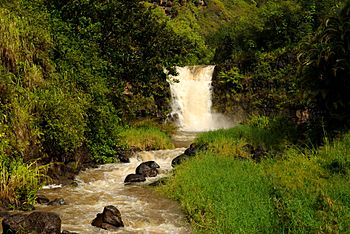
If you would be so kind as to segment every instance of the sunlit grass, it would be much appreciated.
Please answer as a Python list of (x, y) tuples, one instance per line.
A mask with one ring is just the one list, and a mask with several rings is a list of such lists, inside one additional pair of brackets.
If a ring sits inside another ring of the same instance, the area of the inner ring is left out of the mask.
[(5, 156), (0, 156), (0, 201), (8, 203), (9, 204), (2, 204), (9, 206), (8, 208), (18, 208), (24, 207), (28, 205), (35, 205), (37, 192), (42, 186), (48, 178), (45, 174), (47, 170), (48, 166), (38, 166), (35, 162), (27, 164), (20, 159), (10, 159)]
[(327, 142), (324, 146), (319, 149), (302, 149), (294, 147), (284, 153), (284, 160), (272, 161), (265, 161), (265, 169), (267, 176), (271, 181), (274, 187), (274, 195), (273, 197), (280, 224), (287, 231), (293, 233), (348, 233), (350, 230), (350, 184), (349, 180), (350, 164), (350, 134), (346, 134), (343, 139), (339, 139), (332, 142)]
[(209, 153), (203, 153), (190, 160), (182, 164), (176, 168), (175, 177), (172, 177), (165, 187), (161, 188), (165, 193), (172, 198), (180, 201), (187, 215), (197, 232), (202, 233), (269, 233), (273, 230), (275, 221), (273, 205), (269, 196), (270, 190), (270, 185), (265, 177), (261, 166), (246, 160), (242, 161), (231, 158), (219, 156)]
[(142, 150), (150, 150), (167, 149), (171, 149), (175, 146), (172, 144), (170, 136), (163, 132), (157, 128), (153, 127), (139, 127), (137, 128), (127, 128), (123, 130), (120, 134), (121, 138), (122, 138), (122, 142), (130, 147), (134, 147), (138, 148)]
[[(208, 144), (208, 153), (202, 153), (178, 166), (168, 184), (160, 189), (169, 197), (180, 201), (196, 232), (201, 233), (350, 233), (350, 133), (346, 134), (341, 139), (336, 139), (331, 142), (326, 139), (324, 145), (318, 148), (294, 145), (286, 132), (278, 133), (279, 128), (271, 127), (268, 122), (265, 126), (241, 126), (231, 129), (214, 131), (200, 134), (195, 142)], [(244, 150), (244, 144), (261, 145), (267, 150), (266, 156), (258, 163), (251, 159)]]

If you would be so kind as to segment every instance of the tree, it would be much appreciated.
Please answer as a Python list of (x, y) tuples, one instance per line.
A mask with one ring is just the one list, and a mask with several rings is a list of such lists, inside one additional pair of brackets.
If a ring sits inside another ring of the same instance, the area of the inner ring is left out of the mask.
[(302, 63), (301, 68), (302, 73), (301, 88), (308, 99), (310, 106), (322, 113), (322, 116), (332, 128), (342, 127), (345, 124), (349, 125), (350, 109), (350, 42), (350, 1), (346, 1), (342, 9), (332, 16), (328, 17), (320, 27), (315, 35), (306, 43), (301, 46), (301, 51), (299, 55), (299, 59)]

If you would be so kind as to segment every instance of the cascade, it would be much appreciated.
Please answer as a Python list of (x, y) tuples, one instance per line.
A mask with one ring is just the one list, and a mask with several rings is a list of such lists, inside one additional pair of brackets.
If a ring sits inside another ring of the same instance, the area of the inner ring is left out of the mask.
[(211, 65), (206, 66), (195, 66), (177, 67), (178, 76), (173, 76), (170, 86), (172, 97), (172, 111), (171, 116), (173, 120), (175, 119), (180, 128), (181, 131), (192, 132), (198, 132), (231, 127), (231, 121), (223, 115), (219, 113), (215, 113), (211, 111), (212, 103), (212, 85), (211, 87), (212, 77), (215, 66)]

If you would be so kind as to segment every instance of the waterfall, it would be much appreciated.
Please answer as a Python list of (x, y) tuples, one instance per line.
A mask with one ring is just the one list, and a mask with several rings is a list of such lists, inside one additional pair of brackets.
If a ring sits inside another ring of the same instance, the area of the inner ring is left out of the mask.
[(215, 66), (195, 66), (177, 67), (178, 76), (172, 77), (172, 81), (170, 83), (172, 98), (172, 109), (171, 118), (177, 122), (181, 131), (198, 132), (230, 127), (231, 125), (230, 121), (224, 115), (217, 113), (213, 113), (211, 109), (212, 105), (212, 85), (211, 87), (212, 77)]

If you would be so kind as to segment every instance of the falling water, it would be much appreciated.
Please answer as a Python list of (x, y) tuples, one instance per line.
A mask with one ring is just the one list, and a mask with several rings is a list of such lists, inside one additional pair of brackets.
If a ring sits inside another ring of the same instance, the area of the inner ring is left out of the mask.
[(177, 67), (178, 76), (172, 77), (172, 81), (170, 84), (172, 96), (172, 110), (171, 117), (177, 121), (181, 131), (190, 132), (198, 132), (231, 127), (231, 123), (228, 118), (221, 114), (212, 112), (212, 99), (211, 85), (212, 77), (215, 66), (188, 66), (184, 67)]

